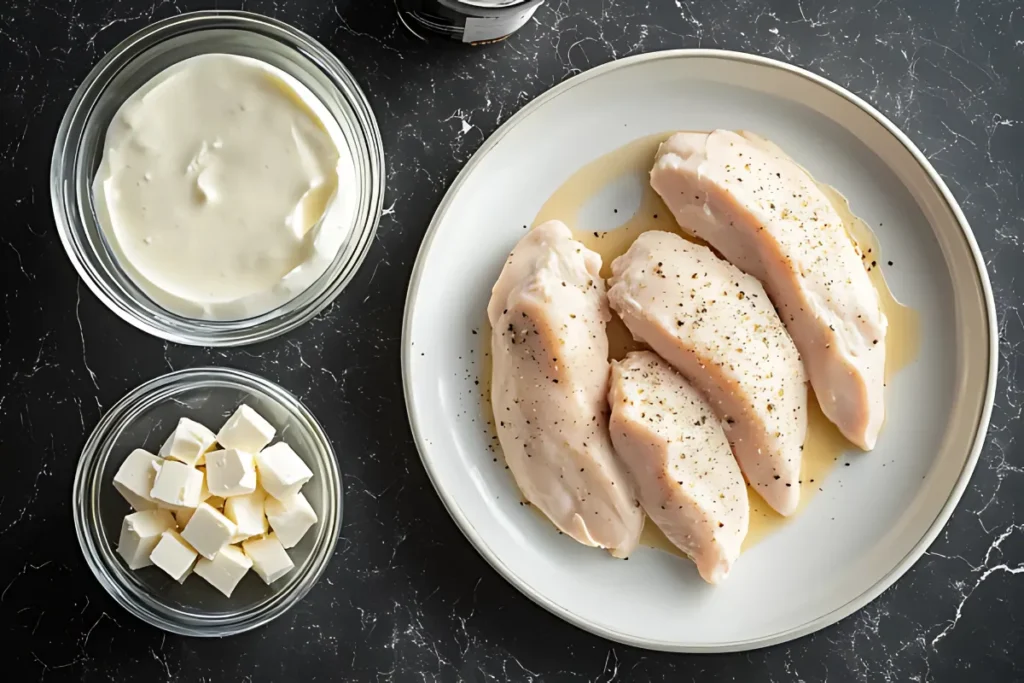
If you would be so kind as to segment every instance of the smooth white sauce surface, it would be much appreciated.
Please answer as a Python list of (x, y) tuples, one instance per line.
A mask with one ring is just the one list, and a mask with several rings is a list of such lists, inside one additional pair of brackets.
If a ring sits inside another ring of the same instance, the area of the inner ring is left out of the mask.
[(93, 185), (97, 218), (119, 262), (136, 284), (160, 306), (186, 317), (216, 320), (240, 320), (270, 311), (298, 295), (326, 271), (352, 228), (355, 205), (354, 165), (341, 129), (319, 99), (294, 78), (269, 64), (236, 55), (208, 54), (187, 59), (160, 73), (127, 99), (115, 115), (106, 134), (103, 158)]

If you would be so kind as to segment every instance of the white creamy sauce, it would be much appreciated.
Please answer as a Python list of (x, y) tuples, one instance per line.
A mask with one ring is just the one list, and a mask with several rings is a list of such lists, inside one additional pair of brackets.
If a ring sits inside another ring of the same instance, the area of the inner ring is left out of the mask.
[(264, 314), (295, 297), (326, 272), (352, 228), (354, 213), (354, 167), (343, 133), (322, 102), (297, 80), (277, 68), (254, 59), (224, 54), (207, 54), (183, 61), (158, 74), (124, 102), (108, 128), (102, 161), (93, 184), (97, 219), (122, 268), (147, 295), (167, 310), (188, 317), (213, 320), (237, 320)]

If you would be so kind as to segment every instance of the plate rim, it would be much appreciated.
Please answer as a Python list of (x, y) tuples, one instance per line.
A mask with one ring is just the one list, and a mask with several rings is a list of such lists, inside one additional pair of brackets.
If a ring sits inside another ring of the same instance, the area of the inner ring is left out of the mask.
[[(652, 650), (686, 653), (722, 653), (748, 651), (787, 642), (827, 627), (853, 614), (874, 600), (906, 573), (928, 549), (945, 527), (965, 491), (985, 445), (997, 386), (998, 354), (997, 316), (988, 271), (972, 230), (961, 208), (944, 181), (919, 148), (891, 120), (853, 92), (807, 69), (767, 57), (731, 50), (682, 48), (643, 53), (608, 62), (570, 77), (534, 98), (496, 129), (470, 157), (447, 190), (435, 212), (420, 245), (411, 275), (403, 311), (401, 363), (404, 398), (414, 443), (431, 483), (456, 525), (474, 548), (500, 576), (535, 603), (561, 619), (583, 630), (614, 642)], [(767, 636), (707, 645), (639, 638), (591, 622), (547, 598), (516, 574), (492, 552), (450, 494), (442, 490), (430, 461), (424, 454), (424, 442), (418, 426), (420, 417), (411, 399), (410, 362), (412, 351), (410, 335), (413, 303), (418, 293), (424, 264), (440, 225), (461, 187), (481, 160), (519, 123), (549, 101), (590, 80), (611, 71), (645, 62), (693, 58), (719, 59), (781, 70), (809, 81), (847, 100), (869, 115), (912, 155), (951, 211), (969, 248), (983, 295), (987, 322), (988, 356), (985, 396), (968, 455), (948, 498), (921, 538), (899, 562), (868, 589), (835, 609), (802, 624)]]

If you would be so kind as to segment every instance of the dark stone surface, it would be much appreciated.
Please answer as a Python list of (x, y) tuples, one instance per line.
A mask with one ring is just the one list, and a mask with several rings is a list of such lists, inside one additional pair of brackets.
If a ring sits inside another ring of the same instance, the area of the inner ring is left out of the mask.
[[(388, 160), (387, 209), (369, 260), (346, 293), (317, 320), (270, 344), (221, 352), (167, 345), (131, 329), (102, 306), (78, 280), (57, 239), (48, 198), (49, 161), (55, 130), (74, 89), (93, 64), (119, 40), (154, 20), (211, 4), (186, 0), (5, 0), (0, 8), (0, 293), (0, 639), (13, 649), (1, 666), (17, 680), (353, 681), (683, 681), (939, 681), (1024, 679), (1022, 607), (1024, 596), (1024, 461), (1018, 447), (1024, 387), (1016, 378), (1018, 346), (1024, 341), (1019, 275), (1024, 206), (1018, 184), (1024, 176), (1024, 7), (1014, 0), (793, 1), (609, 0), (551, 2), (509, 43), (482, 49), (436, 49), (417, 44), (400, 30), (388, 0), (277, 0), (214, 3), (268, 14), (298, 25), (338, 53), (366, 88), (381, 123)], [(781, 58), (820, 73), (864, 96), (908, 132), (947, 180), (973, 225), (993, 277), (1001, 337), (1000, 383), (987, 448), (960, 507), (932, 549), (898, 584), (853, 617), (797, 642), (746, 654), (711, 656), (670, 655), (617, 646), (564, 624), (527, 600), (489, 568), (454, 526), (425, 476), (407, 427), (398, 364), (401, 312), (413, 259), (434, 208), (457, 171), (486, 136), (534, 96), (583, 69), (638, 52), (694, 46), (733, 48)], [(301, 396), (323, 421), (338, 450), (346, 482), (346, 520), (334, 562), (306, 601), (271, 626), (221, 642), (169, 637), (132, 618), (113, 603), (86, 568), (73, 535), (69, 493), (78, 452), (101, 413), (135, 385), (167, 370), (212, 363), (235, 366), (263, 374)]]

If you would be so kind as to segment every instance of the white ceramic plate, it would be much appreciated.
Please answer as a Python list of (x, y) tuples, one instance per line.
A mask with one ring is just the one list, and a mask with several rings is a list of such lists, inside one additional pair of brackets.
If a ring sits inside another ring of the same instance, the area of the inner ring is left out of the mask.
[[(415, 266), (406, 306), (403, 345), (405, 391), (413, 432), (427, 471), (450, 513), (479, 552), (522, 592), (563, 619), (606, 638), (647, 648), (680, 651), (736, 651), (783, 642), (834, 623), (872, 600), (904, 573), (938, 535), (964, 490), (982, 447), (993, 398), (997, 354), (994, 305), (981, 256), (959, 206), (919, 150), (881, 114), (848, 92), (808, 72), (764, 58), (719, 51), (695, 50), (657, 53), (621, 60), (579, 75), (538, 98), (501, 127), (474, 156), (449, 190), (429, 229)], [(706, 587), (686, 561), (658, 550), (640, 549), (626, 563), (557, 535), (546, 521), (522, 505), (512, 477), (493, 457), (477, 380), (485, 342), (479, 334), (490, 289), (507, 255), (548, 196), (585, 163), (641, 136), (670, 129), (750, 129), (776, 142), (819, 179), (838, 188), (880, 237), (885, 258), (899, 265), (885, 271), (894, 294), (921, 313), (922, 348), (915, 363), (901, 372), (887, 388), (888, 420), (874, 453), (856, 456), (853, 467), (837, 467), (803, 514), (744, 554), (723, 586)]]

